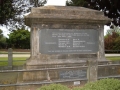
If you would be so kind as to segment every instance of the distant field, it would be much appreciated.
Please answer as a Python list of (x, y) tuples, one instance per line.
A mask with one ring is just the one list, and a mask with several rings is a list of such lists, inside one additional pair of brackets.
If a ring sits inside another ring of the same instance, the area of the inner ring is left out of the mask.
[[(22, 65), (25, 64), (26, 60), (28, 57), (14, 57), (13, 60), (13, 65), (16, 66)], [(8, 64), (7, 60), (9, 59), (6, 57), (0, 57), (0, 66), (7, 66)], [(109, 60), (111, 60), (115, 61), (120, 60), (120, 57), (119, 56), (116, 56), (112, 57), (105, 57)]]
[[(120, 56), (114, 56), (110, 57), (106, 57), (107, 59), (112, 60), (120, 60)], [(13, 59), (14, 61), (21, 60), (25, 60), (29, 57), (14, 57)], [(6, 61), (9, 59), (6, 57), (0, 57), (0, 61), (4, 61), (2, 60)]]
[[(30, 49), (13, 49), (13, 52), (30, 52)], [(0, 49), (0, 53), (1, 51), (4, 52), (8, 52), (8, 49)]]
[[(30, 49), (13, 49), (13, 54), (15, 54), (15, 56), (18, 54), (19, 54), (17, 57), (13, 57), (13, 65), (17, 65), (18, 67), (19, 65), (23, 65), (26, 62), (26, 60), (29, 56), (30, 55)], [(1, 56), (0, 56), (0, 66), (7, 66), (8, 63), (7, 61), (9, 59), (7, 58), (8, 50), (7, 49), (0, 49), (0, 54), (1, 54)], [(115, 60), (120, 60), (120, 56), (108, 56), (106, 57), (108, 60), (114, 60), (115, 61)], [(5, 54), (6, 55), (5, 57), (2, 56), (2, 54)], [(21, 55), (21, 57), (19, 55)], [(24, 56), (22, 56), (23, 54)], [(26, 56), (26, 57), (25, 57)]]
[[(29, 57), (14, 57), (13, 59), (14, 61), (21, 60), (25, 60)], [(6, 57), (0, 57), (0, 61), (7, 61), (9, 59)]]
[[(13, 49), (13, 54), (16, 54), (27, 53), (25, 54), (30, 53), (30, 49)], [(8, 50), (6, 49), (0, 49), (0, 54), (7, 54), (8, 52)]]
[(120, 56), (114, 56), (110, 57), (105, 57), (109, 60), (114, 60), (112, 61), (119, 60), (120, 60)]
[[(17, 66), (25, 64), (26, 60), (28, 57), (14, 57), (13, 60), (13, 66)], [(0, 66), (7, 66), (8, 65), (8, 61), (7, 63), (8, 59), (7, 57), (0, 57)]]

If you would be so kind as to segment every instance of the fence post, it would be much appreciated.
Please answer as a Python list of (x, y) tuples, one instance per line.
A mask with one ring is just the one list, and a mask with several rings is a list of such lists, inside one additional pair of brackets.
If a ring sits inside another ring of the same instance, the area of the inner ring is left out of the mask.
[(97, 81), (98, 76), (97, 75), (98, 68), (98, 64), (97, 60), (88, 60), (87, 63), (88, 63), (88, 67), (87, 74), (88, 82), (92, 82)]
[(12, 69), (12, 64), (13, 66), (12, 62), (13, 64), (13, 57), (12, 48), (9, 48), (8, 51), (8, 65), (9, 69)]

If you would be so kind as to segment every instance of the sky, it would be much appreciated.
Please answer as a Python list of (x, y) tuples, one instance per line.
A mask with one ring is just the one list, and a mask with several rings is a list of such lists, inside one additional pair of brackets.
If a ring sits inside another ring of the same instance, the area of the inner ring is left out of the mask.
[(9, 36), (6, 34), (9, 34), (9, 30), (7, 29), (5, 25), (1, 26), (0, 25), (0, 29), (3, 31), (3, 35), (7, 37)]
[[(66, 0), (47, 0), (47, 4), (45, 4), (45, 6), (50, 5), (65, 6)], [(3, 31), (4, 36), (8, 37), (7, 33), (8, 35), (9, 33), (8, 29), (4, 26), (0, 26), (0, 29), (4, 30)]]
[(54, 5), (65, 6), (66, 0), (48, 0), (46, 5)]
[[(47, 0), (47, 4), (45, 4), (45, 6), (50, 5), (61, 6), (65, 6), (66, 0)], [(8, 29), (4, 26), (0, 26), (0, 29), (4, 30), (3, 31), (4, 36), (8, 37), (7, 33), (8, 35), (9, 33)], [(104, 36), (106, 32), (109, 28), (108, 26), (104, 26)]]

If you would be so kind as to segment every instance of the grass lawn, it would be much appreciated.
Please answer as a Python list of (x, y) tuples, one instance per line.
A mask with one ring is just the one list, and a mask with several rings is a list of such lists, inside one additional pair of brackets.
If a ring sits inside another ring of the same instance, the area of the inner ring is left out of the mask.
[[(13, 60), (13, 65), (16, 66), (17, 66), (25, 64), (26, 60), (28, 57), (14, 57)], [(0, 66), (7, 66), (8, 65), (8, 61), (7, 63), (8, 59), (7, 57), (0, 57)]]
[[(17, 52), (19, 51), (15, 52), (14, 50), (13, 54), (30, 54), (30, 52)], [(8, 54), (8, 51), (0, 51), (0, 54)]]
[[(16, 66), (22, 65), (25, 64), (26, 60), (28, 57), (14, 57), (13, 60), (13, 65)], [(8, 64), (7, 60), (9, 59), (6, 57), (0, 57), (0, 66), (7, 66)], [(115, 56), (113, 57), (105, 57), (109, 60), (111, 60), (115, 61), (120, 60), (120, 56)]]
[(109, 60), (117, 61), (120, 60), (120, 56), (114, 56), (112, 57), (105, 57)]
[[(14, 61), (19, 60), (25, 60), (29, 57), (13, 57), (13, 59)], [(0, 61), (7, 61), (8, 59), (8, 57), (0, 57)]]
[[(27, 59), (29, 57), (14, 57), (13, 60), (16, 61), (23, 60), (23, 61)], [(112, 60), (120, 60), (120, 56), (115, 56), (111, 57), (106, 57), (107, 59)], [(0, 61), (7, 61), (9, 59), (6, 57), (0, 57)]]

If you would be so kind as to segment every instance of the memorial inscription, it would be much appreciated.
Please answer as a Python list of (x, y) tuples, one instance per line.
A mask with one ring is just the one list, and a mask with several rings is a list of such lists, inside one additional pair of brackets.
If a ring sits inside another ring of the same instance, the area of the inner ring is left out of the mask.
[(64, 70), (62, 71), (60, 71), (59, 74), (60, 79), (74, 79), (83, 78), (87, 78), (87, 70), (65, 70), (67, 71)]
[(98, 50), (98, 31), (96, 30), (90, 30), (92, 29), (85, 30), (69, 29), (43, 29), (45, 30), (40, 30), (40, 53), (47, 54), (76, 54), (80, 53), (80, 54), (84, 53), (82, 54), (91, 53), (96, 53)]

